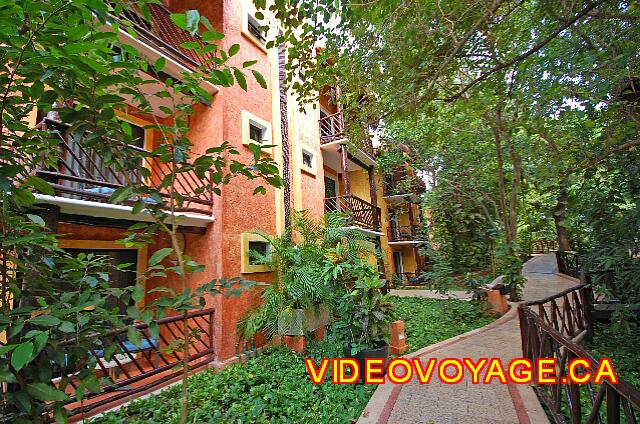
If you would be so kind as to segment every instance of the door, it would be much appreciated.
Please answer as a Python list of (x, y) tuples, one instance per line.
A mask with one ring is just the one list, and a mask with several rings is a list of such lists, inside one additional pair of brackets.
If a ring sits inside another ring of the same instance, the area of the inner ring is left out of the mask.
[(339, 199), (337, 197), (337, 185), (335, 180), (329, 177), (325, 176), (324, 178), (325, 192), (325, 207), (326, 211), (333, 212), (339, 211), (340, 209)]
[(398, 240), (400, 239), (399, 222), (397, 213), (392, 209), (389, 209), (390, 222), (391, 234), (392, 232), (391, 237), (392, 236), (390, 241)]
[(402, 252), (393, 252), (393, 259), (395, 272), (398, 274), (402, 274), (404, 272), (403, 263), (403, 257)]
[[(103, 256), (108, 265), (106, 270), (109, 276), (109, 286), (113, 288), (124, 288), (134, 286), (136, 282), (137, 257), (138, 253), (137, 249), (96, 249), (74, 248), (66, 248), (65, 251), (74, 256), (80, 253), (91, 254), (98, 256)], [(128, 305), (114, 298), (107, 301), (107, 306), (111, 308), (116, 307), (123, 316), (126, 312)], [(122, 266), (128, 264), (125, 268)]]

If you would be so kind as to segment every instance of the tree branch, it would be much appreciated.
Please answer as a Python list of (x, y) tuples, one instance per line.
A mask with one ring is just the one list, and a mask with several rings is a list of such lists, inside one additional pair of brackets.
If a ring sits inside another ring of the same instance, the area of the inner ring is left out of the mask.
[(584, 165), (576, 167), (570, 171), (572, 172), (576, 172), (581, 170), (585, 170), (594, 166), (598, 164), (613, 154), (628, 150), (636, 146), (640, 145), (640, 139), (636, 139), (620, 145), (614, 146), (606, 150), (594, 159), (590, 161)]
[(445, 99), (445, 101), (452, 102), (459, 98), (471, 88), (499, 71), (509, 67), (517, 63), (522, 61), (540, 50), (557, 37), (568, 28), (581, 19), (589, 14), (592, 10), (605, 3), (610, 0), (597, 0), (586, 7), (581, 11), (565, 22), (564, 24), (554, 31), (546, 38), (527, 51), (519, 55), (504, 63), (497, 65), (485, 73), (471, 81), (455, 94)]

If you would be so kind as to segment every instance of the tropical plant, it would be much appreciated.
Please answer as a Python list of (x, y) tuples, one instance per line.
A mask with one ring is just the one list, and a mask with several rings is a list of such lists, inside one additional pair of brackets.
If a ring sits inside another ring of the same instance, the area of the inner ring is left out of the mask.
[[(87, 389), (100, 391), (93, 373), (96, 361), (83, 358), (108, 331), (123, 328), (123, 323), (115, 317), (109, 300), (119, 296), (124, 303), (142, 298), (141, 285), (129, 291), (109, 289), (103, 269), (87, 257), (71, 258), (55, 246), (57, 237), (38, 215), (45, 210), (35, 204), (34, 192), (54, 196), (53, 187), (33, 173), (33, 169), (59, 169), (63, 127), (81, 147), (97, 152), (107, 165), (125, 177), (124, 186), (113, 191), (110, 202), (132, 204), (133, 213), (147, 213), (154, 222), (136, 224), (122, 242), (129, 247), (151, 242), (156, 234), (167, 235), (172, 247), (158, 250), (150, 259), (147, 277), (164, 278), (173, 273), (180, 282), (179, 290), (157, 287), (158, 298), (143, 312), (130, 305), (126, 313), (150, 324), (150, 331), (155, 331), (152, 322), (154, 315), (177, 311), (183, 315), (184, 340), (175, 348), (183, 350), (182, 421), (187, 415), (186, 381), (189, 371), (189, 343), (195, 336), (186, 323), (187, 310), (204, 307), (204, 296), (215, 295), (239, 280), (210, 281), (192, 290), (187, 284), (187, 275), (204, 269), (183, 252), (177, 236), (176, 209), (188, 205), (189, 199), (175, 190), (174, 183), (183, 173), (194, 172), (199, 178), (193, 194), (220, 193), (220, 186), (241, 175), (249, 179), (265, 179), (269, 185), (282, 185), (274, 160), (261, 156), (261, 149), (268, 146), (251, 145), (255, 160), (249, 166), (233, 158), (240, 154), (228, 143), (209, 147), (203, 154), (194, 153), (189, 137), (189, 120), (196, 104), (210, 103), (212, 96), (201, 87), (204, 82), (227, 88), (235, 83), (247, 90), (246, 71), (226, 64), (239, 50), (238, 44), (223, 52), (216, 43), (224, 36), (215, 31), (207, 19), (194, 10), (169, 16), (179, 28), (193, 35), (202, 31), (202, 43), (185, 43), (183, 47), (211, 60), (191, 72), (184, 72), (179, 79), (165, 78), (151, 95), (147, 87), (160, 82), (144, 75), (161, 75), (167, 62), (163, 57), (153, 63), (130, 46), (122, 43), (117, 33), (121, 28), (133, 34), (129, 21), (114, 22), (113, 16), (141, 13), (149, 18), (148, 1), (131, 2), (75, 1), (28, 1), (0, 2), (1, 83), (0, 110), (0, 174), (2, 243), (0, 253), (0, 332), (5, 338), (0, 355), (0, 383), (7, 384), (8, 394), (2, 401), (3, 415), (16, 422), (48, 420), (46, 412), (52, 409), (58, 422), (67, 420), (62, 405), (67, 399), (66, 390), (80, 400)], [(161, 99), (159, 109), (174, 119), (145, 126), (159, 135), (152, 153), (126, 148), (135, 141), (129, 124), (117, 119), (115, 110), (126, 111), (133, 107), (154, 117), (153, 100)], [(55, 385), (51, 381), (52, 368), (65, 370), (73, 358), (77, 366), (78, 389), (68, 385), (68, 375)], [(139, 165), (144, 160), (152, 160), (169, 171), (156, 187), (144, 183), (150, 180), (150, 170)], [(265, 88), (265, 79), (246, 62), (242, 67), (251, 70), (258, 84)], [(48, 116), (45, 125), (34, 126), (31, 121), (34, 116)], [(127, 337), (135, 344), (141, 337), (133, 327)], [(264, 186), (257, 186), (256, 193), (265, 192)], [(131, 178), (135, 171), (140, 178)]]
[(339, 287), (337, 281), (347, 275), (351, 265), (361, 260), (362, 256), (374, 253), (373, 247), (363, 234), (347, 227), (343, 215), (335, 213), (327, 214), (320, 220), (314, 221), (307, 211), (297, 211), (292, 214), (292, 223), (279, 238), (262, 233), (256, 233), (269, 243), (270, 248), (267, 256), (256, 252), (251, 253), (257, 262), (269, 265), (274, 271), (273, 282), (265, 288), (262, 294), (262, 304), (257, 308), (249, 312), (239, 323), (239, 332), (243, 338), (249, 338), (264, 329), (269, 338), (277, 333), (278, 319), (284, 314), (291, 316), (294, 309), (304, 309), (323, 303), (331, 304)]
[(334, 324), (333, 329), (337, 334), (341, 335), (353, 355), (363, 350), (379, 347), (389, 343), (390, 324), (392, 320), (393, 303), (389, 295), (382, 292), (387, 282), (381, 279), (373, 266), (366, 264), (358, 265), (359, 276), (352, 288), (347, 290), (340, 300), (340, 305), (337, 310), (338, 322)]

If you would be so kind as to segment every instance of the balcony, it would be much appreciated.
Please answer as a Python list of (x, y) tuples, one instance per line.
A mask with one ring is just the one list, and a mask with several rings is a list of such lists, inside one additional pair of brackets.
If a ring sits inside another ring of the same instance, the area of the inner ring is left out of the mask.
[(393, 175), (385, 175), (383, 188), (385, 197), (404, 196), (414, 194), (418, 195), (423, 194), (426, 190), (426, 184), (421, 178), (415, 175), (411, 175), (404, 172), (398, 172)]
[(126, 21), (126, 25), (130, 25), (137, 35), (139, 40), (147, 46), (171, 59), (192, 70), (202, 65), (209, 69), (213, 69), (216, 64), (210, 60), (215, 56), (212, 52), (201, 54), (197, 53), (193, 50), (183, 48), (182, 44), (186, 42), (195, 42), (204, 47), (203, 42), (198, 34), (192, 34), (176, 26), (171, 19), (171, 12), (161, 4), (148, 4), (149, 20), (145, 19), (138, 7), (134, 5), (123, 10), (120, 15), (111, 14), (109, 18), (119, 23)]
[(432, 283), (421, 276), (422, 272), (395, 272), (394, 274), (395, 284), (398, 286), (432, 286)]
[(406, 226), (394, 226), (387, 229), (388, 242), (413, 242), (420, 241), (421, 237), (418, 233), (418, 226), (414, 225), (410, 225)]
[[(58, 161), (52, 166), (41, 165), (34, 173), (49, 182), (56, 195), (63, 198), (96, 202), (108, 204), (112, 193), (117, 189), (129, 184), (139, 184), (158, 189), (161, 182), (171, 174), (170, 165), (162, 163), (150, 152), (138, 146), (130, 145), (122, 147), (139, 153), (140, 164), (138, 169), (125, 172), (119, 170), (109, 161), (105, 159), (103, 154), (94, 149), (81, 144), (67, 133), (67, 125), (45, 118), (45, 126), (56, 130), (61, 141)], [(182, 206), (174, 209), (179, 212), (211, 215), (213, 202), (210, 179), (202, 180), (192, 171), (177, 174), (173, 186), (174, 193), (180, 195), (184, 200)], [(168, 189), (163, 189), (160, 194), (163, 199), (171, 199)], [(147, 197), (142, 200), (148, 204), (158, 203), (157, 199)], [(150, 176), (145, 176), (139, 171), (143, 168), (149, 169)], [(137, 199), (133, 198), (123, 203), (130, 205)]]
[[(344, 120), (344, 116), (343, 112), (338, 112), (331, 115), (325, 116), (320, 118), (319, 123), (321, 144), (323, 145), (339, 141), (346, 139)], [(370, 139), (365, 144), (357, 146), (357, 147), (369, 156), (374, 157), (373, 145)]]
[(325, 212), (341, 212), (347, 214), (348, 223), (351, 225), (373, 231), (379, 231), (380, 215), (381, 213), (380, 208), (374, 206), (370, 203), (354, 195), (343, 196), (324, 198)]

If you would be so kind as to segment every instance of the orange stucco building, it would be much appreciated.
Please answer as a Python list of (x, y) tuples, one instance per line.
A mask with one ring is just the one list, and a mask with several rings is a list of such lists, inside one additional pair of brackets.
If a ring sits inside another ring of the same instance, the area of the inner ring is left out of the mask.
[[(417, 248), (421, 242), (415, 230), (422, 220), (422, 210), (416, 193), (396, 193), (388, 190), (392, 185), (377, 168), (372, 146), (353, 146), (344, 135), (344, 117), (334, 102), (335, 90), (325, 88), (317, 104), (306, 104), (302, 113), (293, 95), (282, 91), (283, 53), (276, 48), (267, 49), (261, 30), (256, 24), (252, 2), (224, 1), (168, 0), (161, 6), (153, 6), (152, 22), (134, 27), (140, 35), (137, 41), (122, 34), (123, 42), (130, 43), (154, 61), (159, 55), (168, 58), (167, 73), (173, 77), (197, 64), (197, 60), (181, 49), (178, 43), (163, 35), (169, 31), (181, 33), (166, 17), (172, 12), (197, 9), (226, 37), (221, 41), (223, 50), (239, 43), (240, 51), (228, 64), (241, 66), (244, 61), (258, 60), (254, 66), (267, 80), (266, 90), (249, 78), (247, 93), (237, 85), (229, 88), (206, 86), (214, 98), (210, 105), (198, 105), (190, 121), (190, 137), (195, 153), (228, 141), (240, 152), (239, 160), (250, 163), (253, 155), (247, 144), (258, 142), (275, 146), (269, 152), (280, 167), (288, 186), (282, 190), (268, 187), (265, 195), (252, 195), (258, 183), (240, 178), (223, 187), (220, 197), (209, 193), (200, 196), (180, 213), (180, 241), (186, 254), (207, 267), (204, 272), (190, 277), (194, 286), (212, 279), (238, 276), (269, 283), (271, 276), (266, 266), (251, 263), (249, 249), (260, 248), (264, 241), (252, 233), (258, 231), (276, 235), (281, 233), (292, 210), (308, 210), (316, 218), (328, 211), (351, 212), (351, 225), (367, 234), (383, 251), (385, 273), (390, 280), (395, 272), (409, 283), (417, 280), (425, 264)], [(63, 156), (71, 163), (61, 167), (57, 173), (44, 170), (38, 172), (55, 186), (56, 196), (37, 195), (38, 201), (44, 208), (47, 221), (54, 231), (62, 235), (61, 247), (75, 251), (100, 251), (114, 262), (134, 262), (138, 274), (144, 272), (149, 257), (158, 249), (170, 245), (162, 236), (143, 249), (129, 249), (115, 243), (134, 222), (150, 220), (143, 214), (132, 215), (131, 207), (109, 204), (109, 193), (120, 184), (108, 169), (92, 162), (92, 153), (69, 145)], [(243, 353), (236, 336), (236, 321), (260, 300), (258, 289), (245, 292), (240, 298), (211, 297), (208, 306), (215, 309), (212, 331), (214, 362), (223, 365)], [(140, 132), (140, 148), (151, 149), (156, 135), (142, 127), (152, 119), (131, 110), (119, 115)], [(152, 279), (146, 282), (146, 290), (158, 285), (177, 285), (169, 279)], [(115, 273), (114, 284), (135, 284), (135, 278)], [(157, 120), (169, 119), (158, 112)], [(49, 120), (48, 125), (63, 125)], [(272, 21), (270, 31), (277, 31)]]

